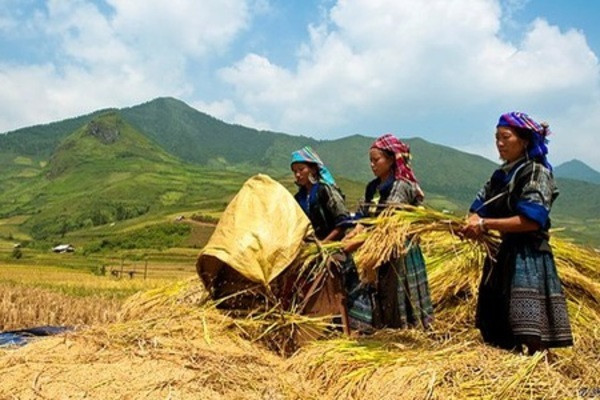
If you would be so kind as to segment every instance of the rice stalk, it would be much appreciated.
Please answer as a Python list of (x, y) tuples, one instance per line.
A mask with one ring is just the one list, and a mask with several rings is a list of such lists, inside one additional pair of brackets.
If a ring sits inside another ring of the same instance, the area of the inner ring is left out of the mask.
[[(455, 237), (463, 239), (460, 233), (466, 223), (464, 219), (423, 207), (403, 206), (385, 208), (378, 217), (359, 219), (357, 223), (366, 226), (365, 230), (349, 241), (363, 242), (354, 257), (361, 280), (366, 283), (373, 283), (376, 278), (376, 268), (385, 263), (406, 253), (411, 247), (420, 243), (422, 237), (436, 233), (448, 233)], [(302, 253), (301, 258), (309, 263), (320, 256), (325, 257), (341, 250), (346, 246), (347, 241), (329, 243), (324, 245), (314, 244), (307, 245)], [(492, 233), (486, 233), (475, 240), (466, 240), (467, 244), (475, 242), (488, 255), (494, 255), (500, 241), (498, 236)]]

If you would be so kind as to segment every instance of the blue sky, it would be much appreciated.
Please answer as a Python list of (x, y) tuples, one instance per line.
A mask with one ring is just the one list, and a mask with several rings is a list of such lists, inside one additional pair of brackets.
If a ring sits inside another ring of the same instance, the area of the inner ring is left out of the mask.
[(358, 134), (374, 136), (391, 131), (401, 137), (418, 137), (495, 159), (493, 135), (498, 115), (509, 110), (528, 111), (535, 119), (548, 121), (554, 133), (550, 138), (550, 159), (555, 165), (576, 157), (600, 171), (599, 145), (600, 113), (600, 1), (581, 0), (339, 0), (147, 0), (141, 3), (130, 0), (0, 0), (0, 132), (88, 113), (100, 108), (131, 106), (161, 96), (172, 96), (227, 122), (323, 139)]

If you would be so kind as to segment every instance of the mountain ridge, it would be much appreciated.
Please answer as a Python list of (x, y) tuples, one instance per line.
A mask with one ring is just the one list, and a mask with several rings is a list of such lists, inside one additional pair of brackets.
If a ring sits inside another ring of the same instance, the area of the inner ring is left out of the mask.
[[(160, 98), (139, 105), (123, 109), (110, 108), (60, 122), (14, 131), (0, 143), (0, 218), (12, 215), (30, 215), (24, 226), (31, 230), (53, 224), (47, 235), (79, 229), (131, 216), (181, 210), (205, 209), (215, 212), (223, 208), (227, 198), (235, 193), (245, 178), (259, 172), (270, 174), (293, 190), (289, 162), (291, 152), (308, 144), (315, 149), (341, 183), (350, 205), (355, 204), (363, 194), (364, 186), (372, 178), (368, 158), (368, 150), (374, 138), (358, 135), (330, 140), (322, 140), (231, 125), (196, 110), (176, 98)], [(411, 145), (415, 172), (427, 195), (426, 200), (430, 206), (463, 213), (476, 193), (499, 165), (483, 157), (417, 138), (402, 139)], [(559, 178), (558, 185), (562, 192), (555, 205), (553, 215), (574, 226), (580, 221), (597, 219), (599, 214), (600, 185)], [(93, 185), (94, 202), (75, 193), (86, 185)], [(52, 219), (61, 218), (68, 221), (65, 226), (55, 226)], [(111, 131), (121, 131), (125, 135), (109, 143), (114, 138)], [(88, 132), (97, 128), (99, 137), (92, 138)], [(94, 218), (86, 216), (90, 209), (97, 211)], [(43, 143), (44, 149), (36, 141), (41, 134)], [(77, 209), (76, 213), (65, 212), (71, 207)], [(81, 124), (70, 132), (65, 132), (77, 124)]]
[(588, 165), (581, 161), (576, 159), (573, 159), (569, 161), (561, 164), (554, 168), (554, 173), (556, 177), (567, 178), (573, 179), (596, 184), (600, 184), (600, 173)]

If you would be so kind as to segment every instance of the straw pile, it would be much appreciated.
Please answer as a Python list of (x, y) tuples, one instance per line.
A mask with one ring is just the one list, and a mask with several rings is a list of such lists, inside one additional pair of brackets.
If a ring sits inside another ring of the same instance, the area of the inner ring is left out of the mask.
[(104, 399), (123, 398), (255, 399), (274, 398), (302, 398), (305, 393), (310, 394), (312, 389), (293, 373), (285, 373), (285, 361), (271, 352), (242, 337), (234, 319), (216, 310), (213, 303), (205, 303), (206, 295), (199, 282), (190, 280), (171, 287), (134, 296), (124, 306), (117, 322), (107, 326), (98, 326), (61, 337), (40, 340), (21, 349), (5, 351), (0, 358), (0, 372), (3, 376), (0, 386), (0, 398), (100, 398)]
[[(56, 398), (67, 392), (70, 397), (111, 398), (242, 398), (278, 399), (311, 398), (360, 399), (469, 398), (512, 399), (538, 398), (555, 399), (589, 397), (600, 392), (600, 300), (600, 255), (564, 240), (552, 239), (556, 259), (567, 297), (576, 346), (530, 357), (493, 348), (483, 344), (474, 325), (476, 293), (485, 248), (470, 241), (462, 241), (441, 226), (442, 219), (435, 217), (426, 230), (422, 218), (409, 229), (423, 228), (419, 236), (427, 261), (436, 319), (432, 330), (381, 331), (369, 336), (345, 337), (335, 330), (327, 338), (311, 342), (289, 357), (281, 357), (269, 348), (269, 343), (278, 337), (270, 332), (287, 332), (282, 326), (302, 326), (311, 322), (289, 316), (258, 315), (236, 318), (216, 309), (196, 280), (132, 297), (123, 309), (117, 323), (96, 327), (59, 338), (43, 340), (20, 349), (0, 353), (0, 398)], [(327, 252), (339, 244), (320, 249)]]

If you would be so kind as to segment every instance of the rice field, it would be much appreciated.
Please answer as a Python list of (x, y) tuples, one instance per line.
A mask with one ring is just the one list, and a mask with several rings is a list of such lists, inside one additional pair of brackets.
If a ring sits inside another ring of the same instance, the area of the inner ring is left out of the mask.
[[(195, 273), (193, 267), (186, 264), (151, 263), (147, 266), (142, 262), (134, 265), (124, 265), (122, 275), (120, 265), (115, 263), (112, 270), (118, 274), (113, 275), (109, 265), (104, 276), (95, 275), (87, 268), (62, 267), (54, 265), (0, 264), (0, 330), (12, 330), (44, 325), (59, 325), (80, 326), (113, 322), (122, 303), (130, 296), (136, 293), (162, 287), (180, 279), (188, 277)], [(143, 278), (146, 269), (146, 279)], [(130, 275), (131, 270), (136, 273)]]
[(14, 285), (4, 283), (0, 285), (0, 331), (21, 329), (47, 325), (72, 326), (86, 326), (114, 322), (122, 301), (121, 299), (90, 295), (85, 297), (77, 297), (39, 288)]

